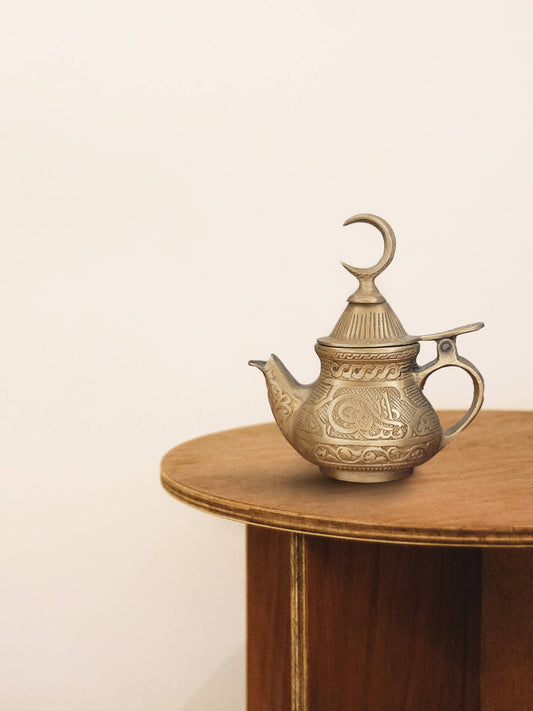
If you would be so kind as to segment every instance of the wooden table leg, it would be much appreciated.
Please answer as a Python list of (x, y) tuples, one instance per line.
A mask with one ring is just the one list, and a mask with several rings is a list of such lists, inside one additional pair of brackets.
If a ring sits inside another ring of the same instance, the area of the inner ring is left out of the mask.
[(308, 681), (309, 711), (427, 711), (479, 711), (479, 634), (480, 552), (476, 550), (375, 544), (318, 538), (309, 541), (307, 563), (308, 597)]
[(498, 549), (483, 551), (483, 584), (481, 646), (481, 695), (483, 711), (513, 711), (533, 709), (533, 549)]
[(354, 542), (248, 527), (248, 711), (516, 711), (533, 708), (533, 551), (406, 546)]
[(291, 534), (248, 525), (247, 533), (247, 711), (291, 711), (291, 620), (290, 587), (290, 544)]

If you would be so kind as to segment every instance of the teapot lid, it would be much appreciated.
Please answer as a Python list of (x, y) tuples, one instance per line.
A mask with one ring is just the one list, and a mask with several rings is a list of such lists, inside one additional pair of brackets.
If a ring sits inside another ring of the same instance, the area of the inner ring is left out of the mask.
[(358, 268), (342, 263), (345, 268), (359, 280), (359, 287), (348, 299), (348, 305), (329, 336), (317, 339), (319, 344), (336, 347), (372, 347), (405, 345), (417, 342), (421, 338), (407, 333), (391, 307), (375, 285), (374, 280), (391, 262), (395, 254), (396, 242), (394, 233), (391, 227), (383, 218), (370, 214), (359, 214), (345, 220), (344, 226), (357, 222), (369, 223), (381, 231), (384, 242), (384, 253), (375, 266), (366, 268)]

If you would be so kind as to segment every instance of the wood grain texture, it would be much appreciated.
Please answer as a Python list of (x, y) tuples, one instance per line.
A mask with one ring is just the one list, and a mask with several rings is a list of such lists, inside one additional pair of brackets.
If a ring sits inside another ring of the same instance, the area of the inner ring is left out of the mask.
[[(353, 711), (519, 711), (533, 709), (533, 550), (387, 545), (292, 534), (259, 527), (248, 528), (248, 711)], [(301, 582), (305, 588), (305, 645), (294, 644), (295, 612), (291, 621), (291, 573), (291, 541), (297, 538), (305, 541), (305, 573)], [(291, 678), (291, 670), (301, 675), (299, 679)]]
[(479, 632), (480, 550), (475, 550), (394, 546), (333, 540), (313, 537), (308, 539), (307, 562), (309, 711), (479, 711)]
[[(357, 484), (331, 480), (297, 454), (284, 439), (275, 424), (259, 425), (221, 432), (187, 442), (170, 451), (162, 460), (161, 477), (164, 487), (177, 498), (204, 510), (236, 520), (285, 530), (358, 540), (439, 545), (496, 546), (533, 546), (533, 416), (533, 412), (483, 411), (469, 428), (428, 463), (420, 467), (408, 479), (381, 484)], [(439, 413), (444, 427), (456, 420), (460, 412)]]
[(488, 550), (483, 552), (483, 583), (481, 645), (481, 689), (482, 711), (527, 711), (533, 708), (533, 550)]
[(247, 531), (247, 711), (291, 711), (291, 641), (290, 598), (290, 534), (257, 527), (248, 526)]

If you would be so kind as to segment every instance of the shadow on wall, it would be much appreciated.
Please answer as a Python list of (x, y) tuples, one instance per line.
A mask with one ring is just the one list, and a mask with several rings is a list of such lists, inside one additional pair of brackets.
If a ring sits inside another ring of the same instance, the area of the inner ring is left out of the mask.
[(207, 711), (211, 709), (218, 711), (245, 711), (246, 700), (245, 685), (245, 647), (243, 646), (226, 659), (223, 663), (205, 682), (190, 701), (183, 706), (180, 711)]

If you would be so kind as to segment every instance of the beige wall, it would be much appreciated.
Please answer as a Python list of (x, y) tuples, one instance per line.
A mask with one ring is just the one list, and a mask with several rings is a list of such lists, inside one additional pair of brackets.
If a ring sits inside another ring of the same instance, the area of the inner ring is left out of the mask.
[[(311, 380), (318, 370), (312, 342), (332, 329), (353, 283), (338, 261), (365, 265), (380, 254), (380, 239), (367, 226), (339, 227), (345, 218), (360, 211), (377, 212), (392, 223), (398, 238), (397, 258), (379, 284), (409, 331), (429, 333), (483, 318), (488, 328), (460, 339), (460, 348), (487, 376), (487, 408), (531, 408), (533, 385), (527, 369), (533, 344), (530, 325), (532, 240), (531, 185), (532, 146), (531, 5), (527, 2), (347, 2), (130, 2), (110, 0), (87, 3), (23, 0), (5, 9), (0, 34), (2, 110), (1, 114), (0, 225), (2, 492), (0, 499), (0, 693), (3, 710), (232, 711), (244, 708), (244, 528), (200, 513), (173, 501), (158, 485), (158, 458), (175, 443), (211, 431), (270, 419), (262, 378), (245, 361), (277, 352), (300, 380)], [(445, 372), (427, 386), (439, 407), (466, 407), (471, 385), (461, 373)]]

